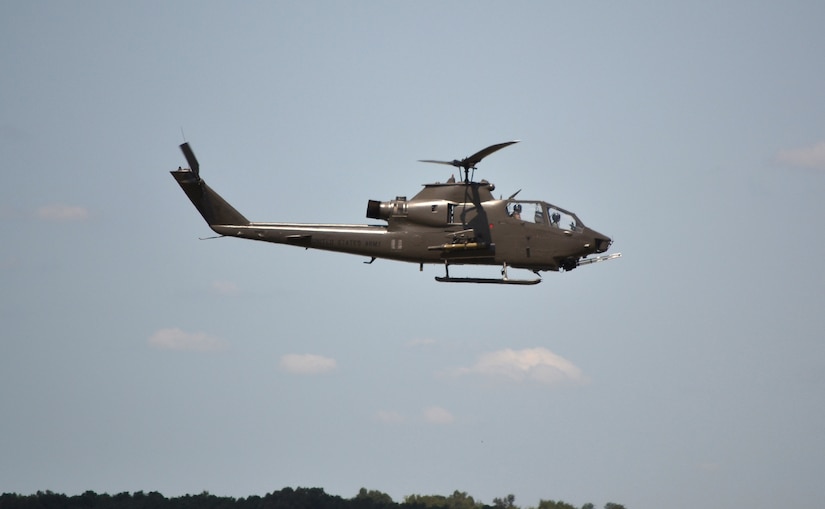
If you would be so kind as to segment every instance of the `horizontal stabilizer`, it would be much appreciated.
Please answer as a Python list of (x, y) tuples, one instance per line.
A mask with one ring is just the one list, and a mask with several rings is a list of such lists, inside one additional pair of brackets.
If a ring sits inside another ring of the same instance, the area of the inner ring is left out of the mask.
[(290, 235), (286, 236), (286, 243), (293, 245), (309, 247), (311, 244), (312, 239), (312, 235), (304, 234), (299, 234), (295, 235)]

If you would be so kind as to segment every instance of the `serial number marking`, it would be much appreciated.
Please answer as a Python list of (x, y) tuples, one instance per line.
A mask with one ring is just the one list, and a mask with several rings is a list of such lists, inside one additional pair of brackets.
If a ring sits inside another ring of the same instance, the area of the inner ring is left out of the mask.
[(313, 244), (320, 248), (379, 248), (382, 246), (382, 242), (378, 240), (343, 239), (313, 239)]

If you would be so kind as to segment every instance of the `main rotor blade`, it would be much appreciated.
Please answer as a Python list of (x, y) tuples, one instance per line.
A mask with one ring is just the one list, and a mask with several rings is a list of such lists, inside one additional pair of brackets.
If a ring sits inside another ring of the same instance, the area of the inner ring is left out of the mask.
[(519, 142), (519, 140), (514, 140), (493, 145), (481, 150), (474, 154), (461, 160), (446, 161), (438, 160), (420, 160), (418, 161), (423, 162), (449, 165), (465, 169), (465, 171), (475, 167), (483, 158), (505, 147)]
[(431, 160), (418, 160), (419, 162), (432, 163), (448, 165), (459, 167), (461, 167), (461, 161), (455, 160), (451, 161)]
[(474, 168), (483, 158), (505, 147), (519, 142), (519, 140), (515, 140), (492, 145), (479, 151), (471, 156), (468, 157), (461, 161), (463, 167)]
[(193, 151), (187, 142), (180, 145), (180, 147), (188, 163), (190, 168), (196, 176), (199, 174), (199, 164), (197, 160)]

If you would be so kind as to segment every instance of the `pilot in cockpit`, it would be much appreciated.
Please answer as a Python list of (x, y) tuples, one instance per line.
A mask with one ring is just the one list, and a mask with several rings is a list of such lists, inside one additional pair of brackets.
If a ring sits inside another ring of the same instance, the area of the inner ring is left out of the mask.
[(520, 220), (521, 218), (522, 205), (520, 204), (515, 204), (511, 216), (512, 217), (517, 220)]

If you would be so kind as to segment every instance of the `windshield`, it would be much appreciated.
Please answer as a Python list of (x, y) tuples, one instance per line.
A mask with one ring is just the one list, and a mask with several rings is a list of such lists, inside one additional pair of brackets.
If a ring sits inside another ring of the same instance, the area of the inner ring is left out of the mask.
[(581, 231), (583, 226), (576, 216), (568, 211), (544, 202), (523, 201), (517, 200), (510, 200), (507, 204), (507, 212), (510, 217), (521, 221), (535, 223), (565, 230), (577, 231)]

